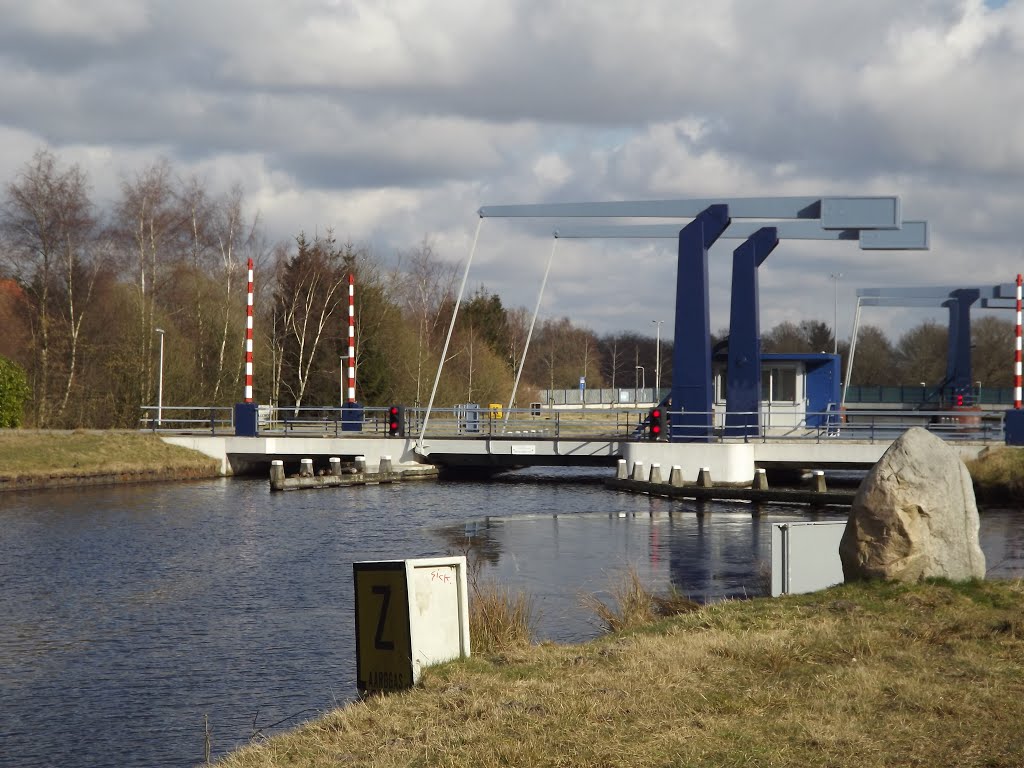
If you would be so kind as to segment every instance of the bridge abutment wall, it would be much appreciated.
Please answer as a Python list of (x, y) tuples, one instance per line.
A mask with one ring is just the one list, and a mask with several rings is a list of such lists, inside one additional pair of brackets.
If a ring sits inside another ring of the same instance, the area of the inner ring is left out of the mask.
[(750, 485), (755, 472), (755, 445), (746, 443), (683, 443), (639, 442), (623, 444), (623, 457), (630, 468), (639, 460), (646, 466), (657, 463), (664, 467), (680, 466), (685, 482), (693, 482), (702, 467), (708, 467), (714, 484), (739, 485)]
[(285, 438), (194, 435), (161, 435), (163, 442), (195, 450), (220, 461), (222, 475), (242, 474), (269, 463), (275, 459), (298, 462), (302, 458), (321, 458), (325, 461), (331, 457), (338, 457), (347, 462), (354, 461), (356, 456), (364, 456), (368, 472), (376, 472), (382, 457), (390, 457), (392, 467), (396, 469), (421, 465), (414, 452), (415, 440), (411, 438), (373, 438), (289, 437)]

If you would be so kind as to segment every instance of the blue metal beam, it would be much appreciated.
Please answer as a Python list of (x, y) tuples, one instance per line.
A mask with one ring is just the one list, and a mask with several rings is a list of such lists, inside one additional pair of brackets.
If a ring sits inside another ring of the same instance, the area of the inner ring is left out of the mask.
[(971, 333), (971, 307), (979, 300), (979, 289), (965, 288), (954, 291), (949, 303), (950, 322), (949, 326), (947, 360), (947, 379), (952, 386), (954, 395), (968, 396), (971, 392), (972, 380)]
[(898, 229), (902, 222), (899, 197), (785, 197), (711, 198), (687, 200), (621, 201), (482, 206), (477, 212), (481, 217), (502, 218), (694, 218), (713, 205), (727, 205), (732, 218), (773, 219), (818, 219), (824, 229)]
[[(966, 396), (970, 394), (973, 381), (971, 346), (971, 309), (976, 304), (989, 308), (1001, 308), (1000, 303), (1004, 301), (1009, 309), (1010, 300), (1002, 298), (1010, 289), (1017, 290), (1014, 284), (999, 284), (998, 285), (967, 287), (943, 286), (869, 288), (857, 289), (858, 302), (862, 306), (946, 307), (949, 311), (947, 349), (946, 384), (952, 387), (953, 393)], [(1011, 305), (1015, 309), (1015, 299)]]
[(670, 442), (709, 442), (712, 436), (712, 380), (708, 275), (708, 250), (730, 224), (729, 209), (727, 205), (712, 205), (698, 215), (679, 232), (673, 363), (673, 383), (671, 393), (671, 408)]
[(761, 389), (761, 344), (759, 326), (758, 268), (779, 244), (778, 231), (773, 227), (762, 227), (733, 251), (732, 284), (726, 388), (727, 401), (725, 435), (733, 437), (755, 436), (759, 433)]

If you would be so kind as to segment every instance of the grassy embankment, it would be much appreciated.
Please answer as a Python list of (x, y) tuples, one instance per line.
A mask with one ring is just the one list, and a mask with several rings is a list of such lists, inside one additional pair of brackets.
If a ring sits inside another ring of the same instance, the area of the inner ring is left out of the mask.
[(421, 685), (407, 692), (357, 702), (292, 731), (231, 754), (219, 764), (226, 768), (277, 766), (486, 766), (825, 765), (856, 768), (879, 766), (1021, 766), (1024, 762), (1024, 586), (1019, 581), (905, 586), (881, 583), (844, 585), (811, 595), (714, 604), (579, 645), (518, 645), (427, 670)]
[(193, 451), (166, 444), (154, 435), (130, 431), (104, 431), (0, 430), (0, 489), (44, 487), (83, 483), (93, 481), (167, 479), (217, 476), (218, 465), (215, 460)]
[(979, 502), (994, 503), (1001, 503), (1024, 500), (1024, 448), (1001, 446), (986, 450), (975, 460), (966, 462)]

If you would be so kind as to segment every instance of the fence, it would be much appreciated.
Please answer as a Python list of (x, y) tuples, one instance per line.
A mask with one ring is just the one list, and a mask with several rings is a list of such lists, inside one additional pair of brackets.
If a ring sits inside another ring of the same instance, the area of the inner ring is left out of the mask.
[[(799, 414), (763, 414), (755, 434), (743, 435), (737, 427), (725, 427), (724, 413), (710, 413), (712, 427), (685, 425), (686, 438), (719, 442), (863, 440), (867, 442), (890, 441), (910, 427), (920, 426), (947, 440), (1000, 441), (1004, 439), (1004, 411), (893, 409)], [(426, 437), (508, 438), (597, 440), (614, 439), (646, 439), (646, 420), (650, 412), (647, 407), (592, 408), (492, 409), (471, 404), (431, 411)], [(343, 429), (345, 416), (340, 408), (275, 408), (260, 405), (258, 429), (260, 435), (343, 437), (388, 436), (387, 408), (367, 406), (357, 432)], [(163, 407), (158, 421), (156, 406), (145, 406), (139, 428), (152, 431), (221, 434), (234, 434), (231, 407)], [(405, 408), (405, 437), (419, 437), (426, 414), (425, 408)], [(749, 422), (754, 420), (754, 414), (737, 414)], [(687, 413), (692, 417), (704, 414)]]
[[(591, 389), (563, 389), (541, 390), (539, 394), (540, 401), (543, 405), (559, 407), (593, 405), (610, 406), (659, 402), (671, 392), (667, 387), (658, 391), (659, 398), (655, 399), (655, 388), (613, 388)], [(955, 393), (951, 387), (938, 388), (915, 385), (893, 386), (851, 386), (847, 389), (846, 402), (852, 404), (885, 404), (932, 405), (938, 408), (955, 403)], [(967, 405), (1013, 405), (1013, 388), (975, 387), (964, 397)]]
[[(591, 389), (563, 389), (541, 390), (539, 395), (540, 401), (543, 405), (556, 407), (571, 406), (579, 407), (589, 405), (611, 407), (619, 405), (638, 404), (655, 404), (656, 389), (652, 388), (642, 388), (613, 388)], [(670, 390), (666, 388), (657, 391), (661, 396), (657, 402), (669, 394)]]

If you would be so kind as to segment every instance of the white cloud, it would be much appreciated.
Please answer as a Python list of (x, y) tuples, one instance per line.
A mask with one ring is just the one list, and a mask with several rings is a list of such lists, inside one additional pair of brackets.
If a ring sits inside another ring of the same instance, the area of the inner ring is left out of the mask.
[[(831, 2), (731, 0), (709, 3), (657, 0), (636, 4), (607, 0), (465, 2), (461, 0), (293, 0), (253, 4), (247, 0), (101, 0), (87, 5), (59, 0), (23, 4), (0, 0), (0, 179), (7, 180), (40, 144), (89, 169), (99, 202), (115, 199), (120, 179), (162, 156), (222, 189), (240, 181), (274, 239), (327, 227), (388, 255), (430, 236), (445, 259), (466, 259), (480, 204), (561, 200), (811, 194), (900, 194), (906, 217), (930, 220), (934, 245), (929, 253), (871, 254), (848, 244), (783, 244), (762, 269), (762, 322), (832, 315), (830, 272), (842, 271), (840, 327), (848, 327), (856, 285), (1011, 280), (1022, 264), (1017, 221), (1024, 204), (1024, 86), (1016, 76), (1024, 49), (1024, 2), (990, 5), (977, 0), (835, 0)], [(595, 242), (560, 246), (545, 308), (604, 330), (649, 331), (650, 320), (672, 315), (675, 253), (672, 243)], [(550, 245), (551, 222), (486, 221), (470, 285), (485, 283), (509, 304), (532, 305)], [(726, 324), (732, 244), (715, 247), (712, 264), (712, 326)]]
[(85, 41), (100, 44), (112, 44), (142, 30), (147, 26), (148, 12), (147, 4), (128, 0), (91, 0), (87, 4), (76, 0), (33, 0), (27, 3), (16, 0), (0, 0), (0, 16), (8, 33), (17, 33), (23, 35), (36, 35), (45, 39)]

